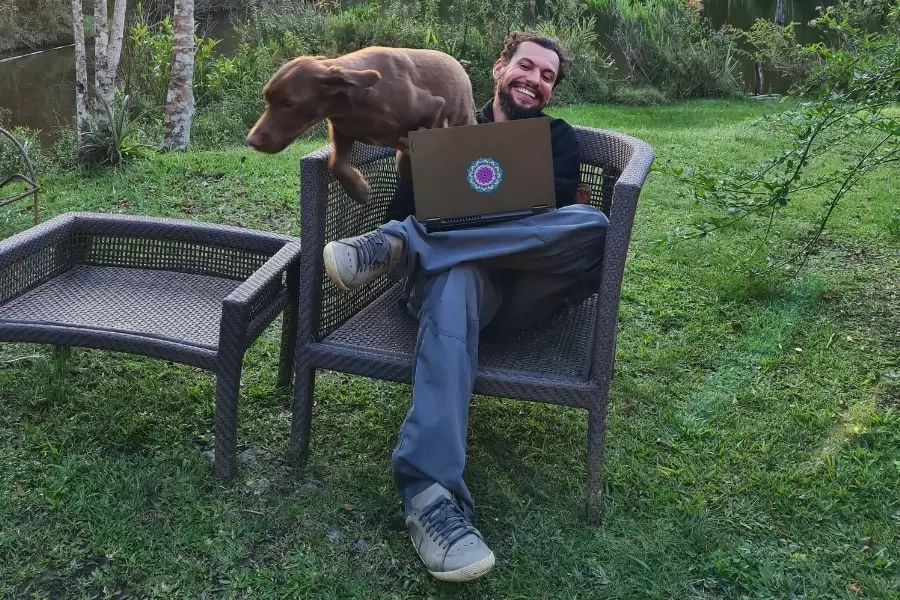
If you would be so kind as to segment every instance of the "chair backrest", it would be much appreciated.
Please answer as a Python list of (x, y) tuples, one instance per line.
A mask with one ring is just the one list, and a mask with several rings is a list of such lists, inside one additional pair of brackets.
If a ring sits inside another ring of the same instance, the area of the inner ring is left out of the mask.
[[(351, 317), (390, 288), (395, 283), (384, 276), (362, 288), (349, 293), (338, 289), (325, 274), (321, 254), (324, 244), (331, 240), (358, 235), (373, 230), (384, 222), (398, 182), (394, 150), (356, 143), (350, 161), (370, 183), (370, 203), (364, 207), (357, 206), (343, 190), (328, 170), (327, 163), (330, 147), (326, 146), (304, 157), (302, 162), (301, 211), (303, 250), (301, 285), (308, 291), (313, 308), (312, 338), (318, 341), (339, 327)], [(582, 152), (581, 182), (591, 186), (591, 203), (611, 218), (616, 184), (634, 150), (625, 137), (614, 133), (582, 126), (575, 126)]]

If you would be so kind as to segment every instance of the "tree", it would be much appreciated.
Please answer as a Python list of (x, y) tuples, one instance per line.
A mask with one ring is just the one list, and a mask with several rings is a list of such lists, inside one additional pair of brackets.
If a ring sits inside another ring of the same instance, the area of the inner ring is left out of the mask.
[(86, 129), (89, 116), (87, 105), (87, 81), (86, 58), (83, 19), (83, 10), (81, 0), (71, 0), (73, 19), (73, 28), (75, 47), (75, 64), (76, 70), (75, 85), (76, 107), (76, 125), (77, 147), (79, 153), (82, 146), (82, 135)]
[(112, 105), (116, 88), (116, 80), (121, 54), (124, 32), (127, 0), (115, 0), (112, 23), (110, 28), (107, 22), (106, 4), (105, 0), (95, 0), (95, 23), (103, 23), (97, 27), (97, 38), (95, 42), (95, 85), (99, 93), (107, 104)]
[(189, 142), (191, 125), (195, 104), (192, 85), (194, 66), (194, 0), (174, 0), (173, 26), (174, 34), (169, 86), (164, 115), (164, 138), (162, 144), (163, 149), (185, 149)]
[[(784, 27), (786, 20), (786, 0), (777, 0), (776, 3), (774, 22), (777, 27)], [(762, 64), (758, 61), (755, 63), (756, 87), (755, 91), (756, 95), (762, 95), (764, 92), (764, 80)]]

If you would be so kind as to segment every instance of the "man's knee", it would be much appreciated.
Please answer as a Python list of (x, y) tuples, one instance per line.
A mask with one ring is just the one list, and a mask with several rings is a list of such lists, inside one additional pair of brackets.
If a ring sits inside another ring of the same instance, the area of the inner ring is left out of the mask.
[(558, 208), (556, 212), (571, 216), (579, 222), (589, 226), (606, 228), (609, 224), (607, 216), (599, 209), (591, 205), (573, 204)]

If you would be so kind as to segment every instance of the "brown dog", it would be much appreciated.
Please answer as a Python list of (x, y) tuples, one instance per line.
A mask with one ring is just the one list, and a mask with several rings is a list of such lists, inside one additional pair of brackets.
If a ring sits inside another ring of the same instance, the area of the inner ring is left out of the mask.
[(348, 157), (355, 141), (397, 149), (397, 166), (408, 175), (408, 132), (416, 129), (475, 124), (475, 109), (471, 83), (461, 64), (449, 54), (434, 50), (379, 47), (368, 47), (339, 57), (305, 56), (296, 58), (281, 67), (264, 87), (266, 110), (248, 134), (247, 143), (258, 151), (277, 154), (315, 124), (327, 118), (333, 150), (329, 164), (333, 174), (351, 198), (359, 204), (366, 204), (370, 187), (361, 174), (349, 164)]

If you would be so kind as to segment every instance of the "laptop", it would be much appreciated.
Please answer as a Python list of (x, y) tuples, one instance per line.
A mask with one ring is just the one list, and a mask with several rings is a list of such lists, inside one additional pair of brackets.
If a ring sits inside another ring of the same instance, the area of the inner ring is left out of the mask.
[(415, 201), (415, 216), (429, 232), (459, 229), (521, 218), (549, 211), (556, 206), (549, 119), (539, 117), (501, 122), (411, 131), (409, 135), (410, 147), (410, 163)]

